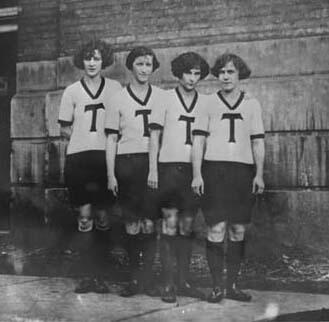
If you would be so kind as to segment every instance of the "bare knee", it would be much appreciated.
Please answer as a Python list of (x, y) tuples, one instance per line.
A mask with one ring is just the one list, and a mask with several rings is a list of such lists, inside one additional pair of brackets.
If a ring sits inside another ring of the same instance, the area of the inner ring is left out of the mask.
[(79, 207), (79, 214), (77, 219), (78, 225), (78, 230), (81, 232), (90, 232), (93, 228), (93, 222), (92, 213), (91, 204), (86, 204)]
[(146, 218), (141, 221), (141, 230), (143, 234), (150, 234), (154, 233), (155, 230), (154, 223), (153, 221), (147, 218)]
[(225, 222), (221, 222), (217, 224), (208, 228), (207, 237), (208, 241), (213, 242), (223, 242), (225, 236), (226, 228), (226, 224)]
[(194, 218), (190, 216), (185, 216), (181, 218), (180, 217), (179, 224), (179, 234), (183, 236), (189, 236), (192, 234), (193, 230), (193, 228)]
[(161, 208), (163, 220), (162, 221), (162, 234), (166, 235), (170, 235), (172, 236), (177, 234), (178, 214), (178, 209), (176, 208)]
[(245, 225), (241, 224), (231, 224), (229, 228), (229, 237), (231, 241), (243, 241), (244, 239), (246, 229)]
[(141, 228), (141, 222), (139, 221), (129, 221), (131, 222), (126, 222), (125, 225), (126, 233), (129, 235), (136, 235), (140, 232)]

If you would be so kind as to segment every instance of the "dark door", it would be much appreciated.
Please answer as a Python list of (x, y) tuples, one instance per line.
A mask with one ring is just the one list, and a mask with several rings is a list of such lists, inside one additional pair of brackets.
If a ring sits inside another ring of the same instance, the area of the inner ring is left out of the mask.
[(16, 77), (16, 32), (12, 32), (8, 33), (0, 33), (0, 114), (0, 231), (9, 230), (9, 212), (10, 190), (10, 154), (11, 150), (10, 131), (10, 100), (15, 93)]

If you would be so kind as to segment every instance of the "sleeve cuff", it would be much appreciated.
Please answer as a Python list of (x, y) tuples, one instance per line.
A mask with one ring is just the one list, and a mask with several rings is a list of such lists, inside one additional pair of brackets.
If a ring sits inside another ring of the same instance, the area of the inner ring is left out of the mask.
[(209, 136), (209, 132), (202, 130), (196, 130), (198, 129), (194, 130), (193, 129), (192, 134), (195, 136)]
[(150, 123), (149, 125), (149, 129), (154, 130), (162, 130), (163, 128), (163, 126), (157, 123)]
[(72, 121), (58, 120), (58, 123), (62, 126), (70, 126), (74, 123)]
[(115, 134), (119, 135), (119, 130), (112, 129), (106, 128), (105, 127), (105, 131), (104, 129), (106, 135)]
[(250, 138), (251, 140), (256, 139), (264, 139), (265, 138), (265, 134), (254, 134), (256, 135), (251, 135)]

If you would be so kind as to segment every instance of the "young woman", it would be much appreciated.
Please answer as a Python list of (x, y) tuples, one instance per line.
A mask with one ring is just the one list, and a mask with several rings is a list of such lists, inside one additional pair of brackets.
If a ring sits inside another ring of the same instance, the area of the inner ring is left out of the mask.
[(203, 79), (208, 75), (209, 67), (205, 60), (195, 52), (187, 52), (180, 55), (171, 62), (172, 72), (174, 76), (178, 78), (178, 86), (174, 89), (166, 92), (163, 97), (152, 110), (150, 124), (151, 134), (150, 157), (150, 170), (148, 180), (149, 186), (154, 189), (159, 187), (160, 193), (160, 206), (163, 218), (160, 245), (160, 255), (165, 281), (165, 287), (161, 299), (166, 302), (176, 302), (176, 288), (174, 284), (174, 263), (177, 258), (178, 278), (178, 294), (193, 297), (202, 298), (203, 294), (191, 286), (189, 282), (189, 267), (192, 250), (192, 230), (193, 220), (198, 207), (197, 197), (191, 189), (192, 175), (191, 153), (192, 147), (192, 131), (197, 111), (204, 108), (205, 96), (198, 93), (195, 89), (199, 81)]
[[(159, 63), (153, 51), (146, 47), (136, 47), (127, 55), (126, 66), (131, 73), (131, 82), (112, 99), (106, 112), (105, 126), (107, 135), (107, 150), (108, 188), (118, 197), (123, 214), (126, 233), (127, 251), (130, 263), (131, 278), (128, 287), (122, 292), (122, 296), (131, 296), (143, 291), (150, 295), (154, 295), (155, 291), (152, 281), (152, 266), (156, 249), (156, 237), (154, 221), (157, 217), (153, 193), (147, 187), (147, 180), (149, 165), (148, 157), (149, 147), (149, 133), (148, 120), (151, 113), (151, 106), (158, 102), (161, 90), (149, 84), (149, 80), (154, 71), (159, 67)], [(140, 261), (141, 253), (143, 258), (142, 263)], [(143, 263), (141, 271), (138, 267)]]
[[(121, 85), (116, 81), (101, 77), (101, 70), (112, 64), (113, 59), (111, 47), (102, 41), (94, 40), (83, 45), (75, 52), (74, 63), (77, 68), (84, 70), (83, 78), (67, 87), (63, 94), (61, 102), (58, 121), (61, 127), (61, 135), (69, 140), (67, 148), (65, 166), (65, 183), (68, 188), (71, 203), (78, 211), (78, 232), (87, 233), (92, 231), (94, 220), (96, 230), (105, 231), (109, 229), (108, 225), (107, 210), (113, 198), (107, 189), (105, 145), (106, 139), (104, 128), (105, 107), (109, 98), (121, 89)], [(81, 280), (75, 291), (81, 293), (92, 291), (107, 292), (107, 287), (101, 278), (92, 278), (88, 277)], [(91, 262), (90, 253), (84, 251), (84, 264)], [(88, 239), (86, 236), (81, 239)]]
[(244, 61), (236, 55), (227, 53), (219, 57), (211, 71), (214, 76), (218, 78), (220, 89), (216, 94), (211, 95), (204, 109), (197, 119), (194, 131), (193, 153), (193, 179), (192, 186), (195, 192), (203, 196), (202, 207), (206, 222), (208, 226), (207, 247), (207, 258), (213, 281), (213, 290), (208, 299), (209, 302), (220, 302), (223, 297), (223, 288), (222, 281), (224, 258), (224, 238), (227, 231), (228, 234), (228, 243), (226, 259), (227, 278), (226, 289), (226, 297), (240, 301), (251, 301), (251, 296), (237, 288), (236, 283), (244, 251), (244, 245), (245, 225), (250, 222), (252, 204), (254, 199), (252, 193), (262, 193), (264, 189), (263, 173), (264, 155), (264, 131), (260, 105), (258, 101), (240, 89), (240, 80), (247, 79), (250, 74), (250, 70)]

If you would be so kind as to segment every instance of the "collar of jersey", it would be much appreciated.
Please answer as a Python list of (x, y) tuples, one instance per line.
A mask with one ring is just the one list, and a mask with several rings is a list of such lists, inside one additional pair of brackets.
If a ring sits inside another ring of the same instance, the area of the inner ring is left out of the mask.
[(240, 95), (236, 102), (233, 106), (225, 99), (220, 90), (219, 92), (218, 90), (217, 94), (221, 101), (231, 110), (235, 110), (241, 103), (244, 97), (245, 93), (243, 90), (242, 92), (241, 90)]
[(193, 99), (190, 105), (190, 107), (187, 107), (183, 98), (181, 94), (178, 89), (178, 87), (176, 87), (175, 90), (178, 97), (185, 110), (189, 113), (193, 110), (197, 102), (198, 96), (198, 92), (196, 91)]
[(130, 84), (127, 85), (127, 90), (130, 96), (138, 103), (143, 106), (146, 106), (151, 96), (152, 92), (152, 87), (153, 86), (149, 85), (147, 93), (143, 101), (135, 95), (131, 88)]
[(83, 78), (80, 80), (81, 84), (82, 85), (84, 89), (87, 93), (92, 99), (97, 99), (100, 95), (102, 92), (105, 85), (105, 81), (104, 77), (101, 77), (101, 82), (99, 87), (95, 95), (93, 95), (93, 94), (88, 87), (84, 79)]

